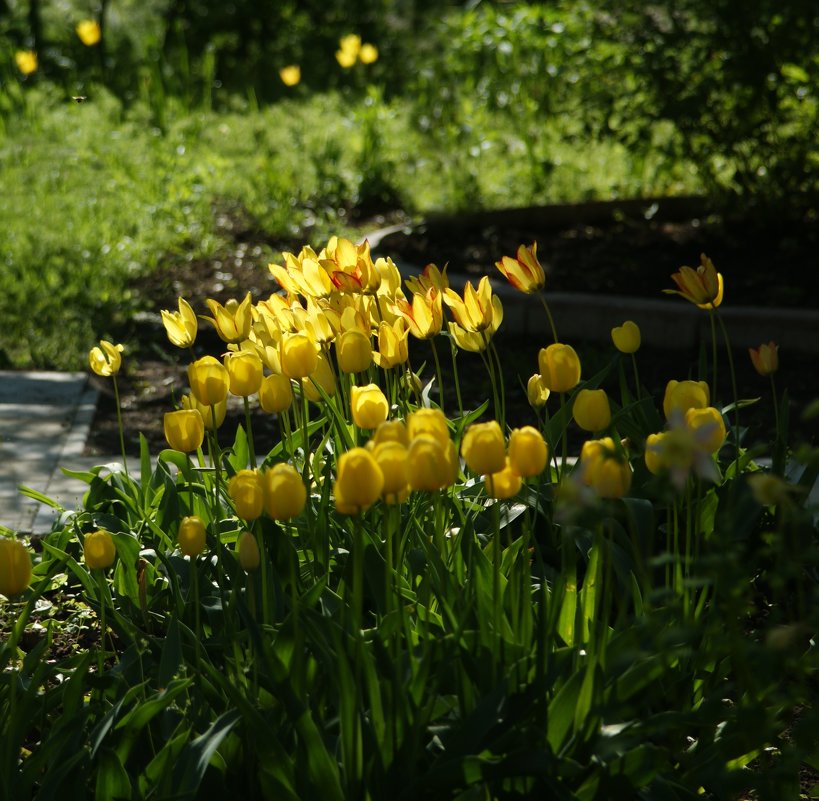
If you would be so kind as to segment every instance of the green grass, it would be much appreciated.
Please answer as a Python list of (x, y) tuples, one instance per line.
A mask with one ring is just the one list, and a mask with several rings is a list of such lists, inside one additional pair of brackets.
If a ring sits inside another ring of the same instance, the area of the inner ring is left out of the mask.
[[(90, 93), (87, 103), (74, 104), (46, 86), (27, 93), (24, 113), (6, 123), (0, 146), (0, 180), (7, 189), (0, 198), (0, 275), (6, 288), (0, 304), (4, 324), (0, 340), (0, 362), (8, 367), (82, 369), (88, 347), (101, 336), (112, 336), (149, 300), (140, 296), (138, 277), (157, 271), (181, 270), (192, 259), (216, 258), (227, 244), (218, 232), (217, 217), (224, 210), (240, 218), (263, 241), (287, 241), (303, 235), (317, 245), (334, 233), (355, 234), (351, 213), (358, 208), (380, 210), (395, 204), (414, 214), (433, 209), (491, 207), (692, 189), (692, 173), (663, 171), (630, 157), (619, 144), (592, 143), (580, 152), (555, 125), (544, 126), (539, 140), (525, 142), (510, 120), (473, 108), (469, 127), (426, 133), (415, 125), (408, 101), (385, 102), (376, 91), (362, 97), (329, 92), (252, 111), (244, 107), (221, 113), (185, 113), (168, 102), (165, 130), (155, 127), (145, 106), (126, 108), (101, 88)], [(533, 178), (532, 153), (549, 153), (551, 167), (547, 184)], [(262, 264), (279, 254), (268, 248), (259, 259)]]

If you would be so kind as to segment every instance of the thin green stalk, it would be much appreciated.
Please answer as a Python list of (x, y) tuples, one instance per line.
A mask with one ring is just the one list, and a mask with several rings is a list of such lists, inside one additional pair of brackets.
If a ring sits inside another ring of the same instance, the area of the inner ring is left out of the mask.
[(545, 298), (543, 292), (538, 292), (538, 296), (540, 299), (546, 313), (552, 333), (554, 342), (558, 343), (559, 341), (555, 324), (552, 315)]
[(197, 560), (195, 555), (189, 558), (189, 568), (191, 572), (191, 586), (192, 600), (194, 608), (194, 627), (195, 641), (194, 656), (195, 674), (198, 681), (201, 676), (201, 641), (202, 637), (201, 620), (200, 597)]
[(438, 383), (439, 395), (439, 405), (442, 412), (445, 413), (444, 406), (444, 386), (442, 376), (442, 372), (436, 345), (435, 342), (435, 337), (431, 337), (429, 340), (432, 351), (434, 361), (436, 370), (436, 375)]
[(461, 390), (459, 381), (459, 377), (457, 365), (457, 355), (458, 349), (451, 335), (449, 338), (451, 358), (456, 395), (458, 406), (459, 416), (463, 419), (464, 414)]
[(734, 420), (735, 436), (736, 462), (738, 463), (740, 456), (740, 432), (739, 409), (739, 402), (734, 364), (728, 333), (723, 320), (719, 313), (715, 312), (718, 321), (720, 325), (725, 343), (726, 351), (728, 359), (734, 405)]
[(630, 353), (634, 376), (635, 384), (635, 396), (637, 401), (639, 402), (641, 398), (640, 382), (639, 377), (637, 363), (635, 353)]
[(498, 369), (497, 374), (499, 385), (499, 395), (501, 403), (501, 416), (499, 421), (502, 431), (506, 431), (505, 419), (506, 405), (504, 380), (503, 376), (504, 372), (503, 367), (497, 349), (494, 344), (490, 339), (489, 348), (494, 356)]
[(252, 426), (249, 401), (248, 397), (243, 397), (246, 426), (246, 430), (249, 450), (250, 466), (253, 470), (257, 467), (254, 440), (252, 430)]
[(258, 547), (260, 554), (260, 564), (261, 586), (260, 590), (262, 597), (262, 623), (266, 625), (271, 622), (270, 615), (270, 610), (268, 576), (267, 553), (264, 539), (259, 522), (255, 521), (252, 525), (253, 533), (256, 538)]
[(115, 399), (119, 436), (122, 459), (123, 459), (123, 465), (126, 475), (128, 475), (128, 469), (125, 449), (124, 428), (122, 419), (120, 398), (116, 374), (113, 374), (112, 377)]
[(711, 328), (712, 344), (712, 387), (711, 391), (713, 396), (717, 396), (718, 390), (717, 380), (718, 378), (718, 359), (717, 338), (715, 317), (716, 315), (716, 309), (712, 306), (709, 310), (709, 315)]
[(501, 404), (499, 398), (496, 378), (495, 374), (494, 361), (490, 355), (487, 355), (489, 341), (484, 331), (480, 333), (484, 344), (484, 348), (480, 353), (482, 359), (487, 370), (492, 388), (493, 396), (493, 401), (495, 416), (496, 420), (500, 421), (502, 416)]
[(101, 632), (100, 639), (100, 646), (97, 653), (98, 671), (98, 676), (102, 677), (104, 669), (105, 638), (106, 636), (106, 600), (103, 586), (105, 581), (104, 571), (98, 568), (93, 570), (93, 572), (99, 592), (100, 616), (100, 628)]
[(776, 435), (777, 442), (783, 438), (783, 433), (781, 429), (778, 398), (775, 382), (774, 375), (772, 372), (769, 376), (770, 380), (773, 404), (774, 412)]

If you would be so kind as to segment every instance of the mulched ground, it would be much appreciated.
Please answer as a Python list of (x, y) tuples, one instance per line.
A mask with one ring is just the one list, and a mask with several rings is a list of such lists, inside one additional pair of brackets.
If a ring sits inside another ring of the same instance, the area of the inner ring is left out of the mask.
[[(414, 225), (399, 213), (371, 220), (371, 231), (396, 223), (408, 226), (384, 238), (375, 253), (390, 256), (400, 264), (450, 264), (450, 272), (468, 277), (495, 272), (494, 262), (523, 243), (537, 242), (539, 255), (548, 272), (548, 288), (558, 291), (605, 293), (655, 298), (672, 284), (669, 276), (683, 264), (697, 265), (701, 251), (709, 255), (726, 278), (725, 304), (819, 308), (819, 227), (810, 213), (800, 223), (766, 225), (758, 221), (727, 222), (706, 215), (678, 220), (600, 213), (600, 204), (594, 204), (593, 222), (551, 223), (547, 214), (522, 214), (518, 225), (506, 213), (469, 218), (439, 218), (425, 225)], [(300, 241), (270, 242), (238, 223), (226, 231), (233, 244), (218, 260), (191, 262), (171, 273), (162, 271), (138, 283), (141, 296), (152, 298), (152, 310), (121, 335), (130, 352), (119, 380), (129, 452), (138, 452), (138, 432), (144, 433), (154, 454), (165, 445), (162, 429), (162, 414), (174, 408), (174, 399), (188, 390), (183, 366), (187, 355), (170, 346), (158, 321), (158, 310), (175, 308), (177, 296), (182, 295), (200, 312), (206, 311), (204, 298), (224, 300), (250, 292), (258, 300), (277, 290), (262, 254), (262, 243), (280, 250), (299, 250)], [(497, 343), (507, 370), (508, 419), (519, 426), (533, 419), (521, 385), (537, 368), (537, 352), (545, 343), (498, 336)], [(782, 352), (778, 387), (790, 389), (794, 438), (810, 441), (816, 438), (815, 425), (799, 420), (800, 410), (819, 393), (815, 358)], [(639, 355), (641, 379), (659, 398), (669, 377), (682, 378), (698, 356), (643, 348)], [(109, 380), (95, 379), (102, 394), (86, 450), (90, 454), (113, 454), (119, 451), (115, 409)], [(736, 352), (740, 397), (762, 397), (762, 401), (747, 412), (747, 418), (763, 437), (772, 420), (768, 383), (752, 372), (746, 352)], [(469, 407), (491, 396), (480, 358), (461, 353), (459, 364)], [(583, 358), (585, 376), (610, 356), (610, 350), (599, 345), (574, 343)], [(279, 426), (274, 419), (256, 412), (253, 425), (257, 441), (274, 443)], [(219, 354), (223, 346), (204, 323), (197, 344), (197, 352)], [(238, 401), (230, 410), (221, 438), (229, 443), (243, 415)], [(432, 362), (422, 343), (412, 343), (413, 366)], [(455, 409), (454, 395), (444, 397), (449, 409)], [(460, 290), (463, 281), (454, 277), (453, 285)]]

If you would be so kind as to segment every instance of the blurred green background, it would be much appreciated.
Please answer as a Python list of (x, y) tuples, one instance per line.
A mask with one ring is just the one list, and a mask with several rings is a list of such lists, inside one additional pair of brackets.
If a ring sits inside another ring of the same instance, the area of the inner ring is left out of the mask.
[[(140, 291), (140, 277), (183, 270), (200, 261), (218, 259), (240, 239), (254, 243), (249, 257), (264, 265), (284, 247), (373, 227), (372, 219), (403, 219), (429, 211), (515, 206), (597, 198), (703, 193), (715, 208), (767, 221), (815, 218), (819, 168), (817, 125), (819, 10), (814, 0), (693, 0), (650, 4), (633, 0), (528, 2), (434, 2), (430, 0), (102, 0), (0, 0), (0, 272), (5, 290), (0, 297), (0, 366), (82, 368), (89, 345), (150, 304)], [(100, 41), (84, 44), (76, 29), (83, 20), (99, 24)], [(352, 34), (378, 51), (348, 50), (345, 62), (341, 41)], [(279, 70), (298, 65), (298, 82), (287, 86)]]

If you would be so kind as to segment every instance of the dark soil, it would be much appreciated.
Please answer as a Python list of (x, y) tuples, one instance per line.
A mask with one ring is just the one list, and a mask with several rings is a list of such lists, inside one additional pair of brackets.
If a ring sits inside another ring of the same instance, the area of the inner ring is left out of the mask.
[[(509, 223), (508, 213), (479, 215), (476, 219), (441, 218), (414, 227), (401, 215), (373, 218), (368, 230), (406, 221), (407, 228), (384, 237), (373, 254), (393, 257), (398, 264), (448, 264), (453, 285), (460, 290), (463, 281), (455, 275), (495, 274), (494, 262), (513, 253), (519, 244), (535, 242), (548, 274), (547, 290), (657, 297), (672, 284), (669, 276), (683, 264), (697, 265), (701, 251), (709, 255), (726, 278), (725, 304), (819, 308), (818, 228), (809, 214), (801, 225), (766, 227), (755, 221), (724, 223), (715, 218), (689, 218), (680, 221), (600, 214), (596, 207), (594, 223), (555, 224), (523, 214), (523, 224)], [(300, 242), (272, 242), (241, 226), (228, 230), (232, 246), (220, 260), (190, 262), (171, 273), (160, 271), (137, 284), (141, 296), (149, 299), (149, 312), (121, 336), (128, 351), (119, 380), (128, 452), (138, 453), (139, 432), (143, 432), (154, 454), (165, 446), (161, 420), (188, 387), (184, 369), (188, 356), (169, 344), (159, 320), (159, 309), (175, 309), (178, 295), (185, 297), (199, 313), (206, 313), (205, 298), (224, 300), (251, 292), (255, 301), (268, 296), (278, 288), (267, 268), (262, 247), (298, 251)], [(495, 339), (506, 369), (507, 420), (516, 426), (534, 420), (522, 386), (537, 369), (537, 352), (545, 343), (499, 336)], [(801, 409), (819, 393), (815, 357), (782, 352), (778, 387), (790, 390), (793, 440), (815, 440), (816, 427), (800, 419)], [(685, 378), (696, 366), (698, 353), (682, 354), (643, 347), (638, 355), (642, 382), (659, 401), (668, 378)], [(769, 383), (752, 371), (746, 351), (735, 353), (740, 397), (761, 397), (761, 401), (744, 414), (758, 439), (765, 439), (773, 425)], [(110, 381), (94, 378), (102, 394), (87, 446), (88, 454), (109, 455), (120, 452), (115, 408)], [(467, 409), (492, 396), (480, 358), (462, 353), (458, 359)], [(611, 347), (573, 341), (581, 355), (586, 375), (591, 375), (611, 358)], [(258, 450), (278, 438), (278, 421), (257, 411), (252, 416)], [(201, 324), (196, 353), (220, 354), (225, 348), (206, 323)], [(240, 400), (231, 405), (220, 439), (229, 444), (243, 416)], [(423, 378), (432, 378), (431, 357), (424, 344), (414, 341), (410, 349), (414, 368), (426, 363)], [(452, 391), (444, 397), (447, 411), (457, 408)], [(718, 394), (728, 397), (728, 384)]]

